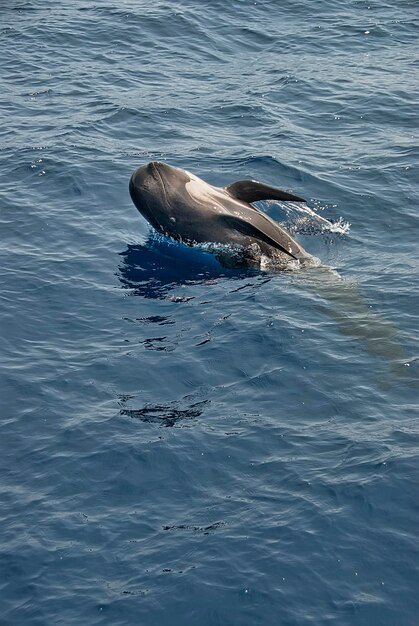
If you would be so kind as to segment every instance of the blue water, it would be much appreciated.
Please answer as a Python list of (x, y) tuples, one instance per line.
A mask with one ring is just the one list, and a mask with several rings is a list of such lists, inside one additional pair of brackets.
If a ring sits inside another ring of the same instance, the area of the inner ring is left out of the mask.
[[(4, 0), (0, 7), (0, 477), (0, 623), (6, 625), (97, 624), (157, 626), (358, 625), (412, 626), (419, 623), (419, 591), (418, 247), (417, 14), (416, 0), (197, 1), (83, 0), (50, 3), (39, 0)], [(273, 202), (260, 205), (273, 217), (286, 223), (305, 248), (320, 260), (318, 267), (281, 272), (223, 268), (213, 255), (156, 237), (130, 201), (127, 184), (134, 168), (153, 159), (168, 161), (220, 186), (249, 176), (308, 197), (308, 207), (342, 228), (333, 230)]]

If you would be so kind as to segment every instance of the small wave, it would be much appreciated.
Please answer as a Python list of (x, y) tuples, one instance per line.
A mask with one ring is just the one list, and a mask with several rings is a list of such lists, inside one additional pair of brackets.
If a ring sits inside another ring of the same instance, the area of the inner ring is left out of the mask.
[(336, 221), (338, 222), (330, 223), (329, 230), (329, 232), (342, 234), (346, 234), (349, 232), (351, 224), (348, 222), (344, 221), (342, 217), (341, 217)]
[[(312, 209), (305, 204), (301, 205), (300, 203), (292, 202), (284, 203), (283, 209), (285, 212), (285, 221), (284, 225), (289, 232), (293, 233), (310, 234), (323, 233), (327, 232), (345, 235), (349, 232), (351, 224), (347, 222), (341, 217), (336, 221), (331, 221), (318, 214), (317, 211)], [(271, 205), (277, 203), (273, 201), (266, 202)]]
[(265, 255), (261, 255), (260, 262), (260, 267), (261, 271), (272, 272), (292, 272), (321, 267), (325, 267), (319, 258), (313, 255), (308, 255), (303, 259), (289, 259), (285, 257), (268, 257)]
[(350, 227), (350, 223), (344, 221), (341, 216), (336, 222), (332, 222), (317, 213), (317, 212), (306, 205), (302, 206), (292, 206), (295, 211), (308, 217), (308, 221), (313, 225), (319, 227), (321, 232), (330, 232), (342, 234), (348, 234)]

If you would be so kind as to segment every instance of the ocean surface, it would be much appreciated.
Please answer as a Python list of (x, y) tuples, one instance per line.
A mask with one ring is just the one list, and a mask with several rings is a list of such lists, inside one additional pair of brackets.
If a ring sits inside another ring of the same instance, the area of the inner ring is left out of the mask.
[[(1, 0), (0, 9), (0, 625), (283, 626), (416, 626), (419, 622), (419, 402), (418, 117), (419, 85), (417, 0), (284, 0), (91, 1)], [(205, 249), (180, 245), (155, 234), (131, 203), (127, 185), (134, 169), (151, 160), (167, 161), (219, 186), (250, 177), (307, 197), (307, 207), (265, 202), (258, 205), (287, 228), (318, 261), (316, 266), (280, 272), (259, 268), (226, 269)]]

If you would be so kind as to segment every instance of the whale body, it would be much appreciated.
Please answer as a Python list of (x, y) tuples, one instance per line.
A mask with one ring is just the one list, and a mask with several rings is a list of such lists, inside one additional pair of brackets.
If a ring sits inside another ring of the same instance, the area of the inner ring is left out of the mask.
[(283, 201), (306, 202), (303, 198), (277, 188), (252, 180), (240, 180), (222, 188), (213, 186), (185, 170), (171, 166), (165, 163), (155, 161), (140, 167), (132, 174), (129, 185), (130, 195), (137, 209), (157, 231), (173, 239), (190, 245), (206, 243), (232, 246), (241, 250), (243, 262), (250, 264), (260, 259), (261, 255), (284, 262), (295, 260), (302, 261), (310, 256), (295, 239), (273, 220), (250, 203), (270, 199)]

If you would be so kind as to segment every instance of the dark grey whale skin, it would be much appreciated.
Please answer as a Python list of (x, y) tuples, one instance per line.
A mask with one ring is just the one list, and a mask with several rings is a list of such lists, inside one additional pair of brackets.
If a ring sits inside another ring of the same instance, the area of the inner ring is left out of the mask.
[(130, 178), (129, 189), (132, 200), (139, 211), (157, 231), (174, 239), (191, 245), (199, 243), (230, 244), (251, 252), (255, 250), (269, 258), (295, 259), (302, 260), (310, 256), (292, 237), (273, 220), (250, 203), (267, 199), (304, 202), (303, 198), (270, 186), (251, 180), (238, 181), (224, 188), (215, 187), (184, 170), (156, 161), (139, 167)]

